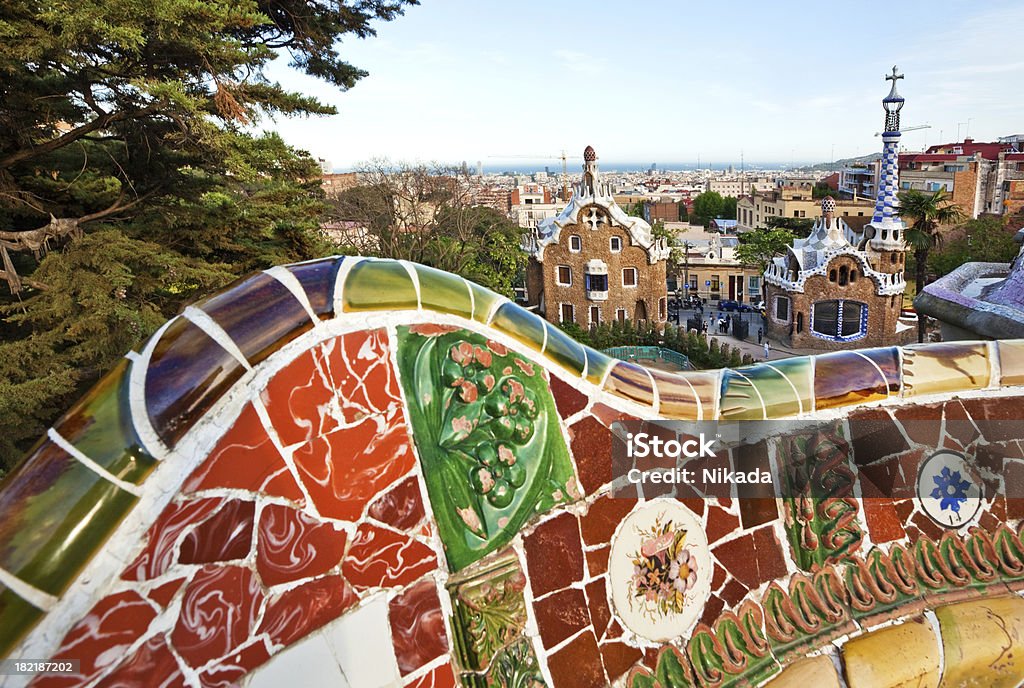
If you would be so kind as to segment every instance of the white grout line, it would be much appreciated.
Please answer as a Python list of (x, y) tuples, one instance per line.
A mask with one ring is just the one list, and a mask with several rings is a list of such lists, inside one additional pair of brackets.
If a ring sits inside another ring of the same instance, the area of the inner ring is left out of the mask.
[(296, 276), (290, 271), (282, 266), (276, 266), (264, 271), (268, 275), (275, 279), (292, 293), (292, 294), (299, 302), (303, 306), (313, 323), (317, 323), (319, 319), (312, 306), (305, 290)]
[(405, 260), (397, 260), (398, 264), (404, 268), (410, 279), (415, 291), (416, 297), (417, 310), (423, 311), (422, 303), (421, 286), (418, 277), (418, 275), (413, 264)]
[(343, 296), (344, 286), (350, 272), (357, 265), (365, 261), (365, 258), (351, 258), (345, 257), (342, 261), (340, 266), (335, 276), (335, 281), (333, 291), (333, 315), (335, 319), (341, 317), (344, 312)]
[[(853, 353), (868, 361), (876, 370), (879, 374), (887, 398), (891, 395), (889, 388), (889, 381), (880, 367), (876, 362), (866, 355), (857, 350), (852, 350)], [(897, 360), (897, 365), (899, 368), (899, 363)], [(896, 395), (900, 395), (898, 390)]]
[(47, 433), (50, 440), (55, 444), (102, 478), (110, 482), (125, 491), (137, 496), (142, 496), (142, 487), (121, 479), (117, 477), (83, 453), (69, 442), (54, 429), (50, 428)]
[[(793, 391), (795, 397), (798, 403), (798, 417), (804, 414), (803, 404), (798, 390), (793, 382), (789, 379), (787, 375), (777, 368), (766, 361), (764, 365), (778, 374), (789, 384)], [(812, 370), (813, 368), (813, 362), (810, 363)], [(811, 395), (813, 399), (813, 390)]]
[(23, 581), (18, 577), (0, 567), (0, 585), (4, 585), (18, 596), (35, 607), (45, 612), (51, 611), (59, 603), (59, 598), (43, 591)]
[(182, 316), (198, 327), (240, 363), (247, 371), (251, 371), (252, 367), (233, 340), (219, 324), (205, 312), (194, 306), (187, 306), (183, 312)]

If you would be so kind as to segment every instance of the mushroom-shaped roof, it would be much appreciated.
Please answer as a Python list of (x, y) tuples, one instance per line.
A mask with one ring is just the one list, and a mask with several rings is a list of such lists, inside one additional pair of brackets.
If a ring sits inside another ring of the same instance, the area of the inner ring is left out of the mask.
[(596, 153), (592, 146), (587, 145), (584, 151), (584, 161), (589, 162), (596, 161), (597, 158)]

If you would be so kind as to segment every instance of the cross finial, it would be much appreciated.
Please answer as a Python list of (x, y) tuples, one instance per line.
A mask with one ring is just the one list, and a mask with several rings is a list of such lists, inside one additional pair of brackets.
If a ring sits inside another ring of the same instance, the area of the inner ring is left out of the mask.
[(899, 79), (903, 79), (904, 75), (898, 73), (897, 66), (893, 65), (892, 74), (885, 77), (885, 79), (893, 81), (894, 87), (896, 82)]

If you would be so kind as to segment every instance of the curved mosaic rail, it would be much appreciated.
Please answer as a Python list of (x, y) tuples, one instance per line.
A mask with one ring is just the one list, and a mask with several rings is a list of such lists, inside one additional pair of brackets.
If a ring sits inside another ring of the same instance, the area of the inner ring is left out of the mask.
[[(615, 360), (577, 343), (529, 311), (457, 276), (398, 261), (332, 258), (268, 269), (188, 308), (121, 363), (55, 425), (0, 487), (0, 656), (80, 658), (78, 676), (37, 678), (33, 685), (134, 685), (162, 677), (163, 685), (230, 685), (288, 648), (326, 644), (336, 656), (375, 637), (395, 650), (366, 670), (338, 660), (350, 685), (492, 685), (515, 680), (581, 687), (628, 679), (631, 686), (725, 685), (766, 680), (797, 658), (839, 636), (859, 635), (880, 614), (903, 616), (934, 608), (955, 620), (960, 600), (1016, 591), (1024, 575), (1024, 545), (1006, 524), (1023, 516), (1003, 497), (986, 495), (985, 509), (958, 533), (942, 533), (905, 494), (871, 501), (839, 496), (777, 505), (774, 500), (682, 499), (704, 528), (715, 577), (695, 631), (660, 651), (630, 635), (609, 603), (607, 566), (612, 535), (637, 502), (609, 497), (611, 423), (618, 419), (747, 420), (778, 418), (844, 419), (855, 413), (883, 428), (873, 435), (828, 440), (848, 449), (850, 482), (865, 491), (896, 464), (905, 483), (926, 446), (989, 452), (991, 475), (1017, 469), (1024, 452), (1012, 423), (1024, 373), (1024, 341), (972, 342), (879, 348), (760, 363), (743, 368), (670, 374)], [(1009, 596), (1003, 626), (1018, 629), (1023, 615)], [(930, 418), (938, 435), (921, 439), (911, 421)], [(992, 670), (1020, 679), (1019, 659)]]

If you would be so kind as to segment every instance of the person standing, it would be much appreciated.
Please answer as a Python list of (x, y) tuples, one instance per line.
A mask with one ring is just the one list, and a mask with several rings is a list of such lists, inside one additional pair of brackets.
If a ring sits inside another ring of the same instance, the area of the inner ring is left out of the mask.
[(763, 328), (759, 327), (757, 334), (758, 341), (758, 345), (762, 343), (763, 335)]
[(768, 360), (770, 355), (770, 344), (769, 340), (766, 339), (764, 342), (764, 350), (765, 360)]

